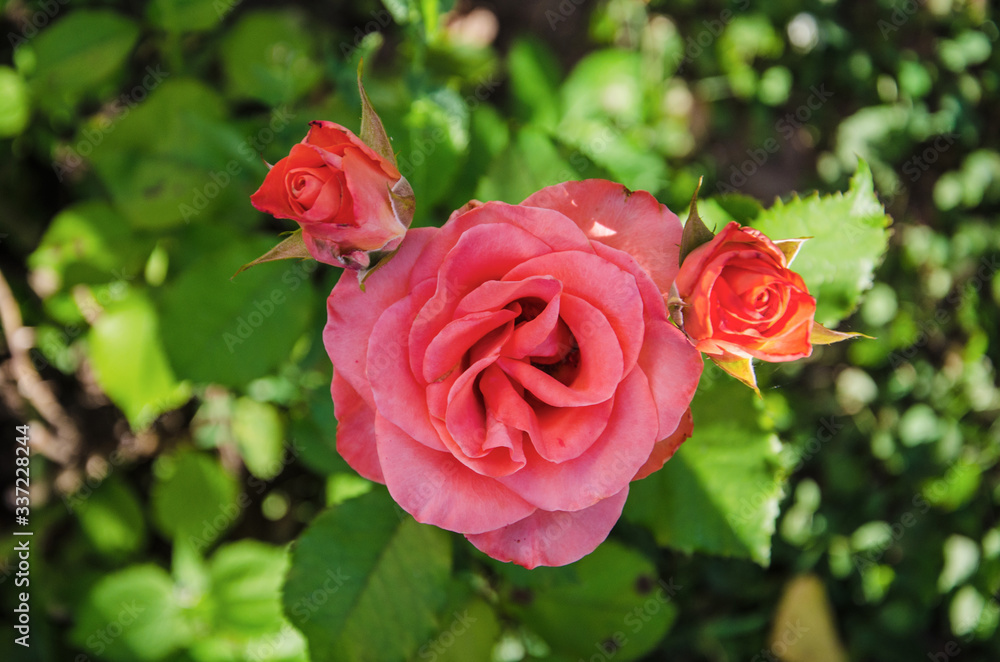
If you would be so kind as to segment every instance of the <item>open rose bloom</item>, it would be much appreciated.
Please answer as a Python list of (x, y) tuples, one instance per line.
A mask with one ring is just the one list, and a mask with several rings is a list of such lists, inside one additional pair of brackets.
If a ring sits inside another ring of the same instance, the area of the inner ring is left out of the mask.
[(464, 534), (474, 545), (492, 557), (529, 567), (566, 564), (583, 557), (605, 539), (620, 515), (632, 481), (659, 469), (691, 431), (689, 407), (703, 367), (699, 352), (669, 320), (663, 297), (676, 277), (681, 228), (678, 218), (650, 196), (601, 179), (544, 188), (520, 204), (472, 203), (455, 213), (443, 227), (411, 230), (396, 257), (369, 276), (364, 293), (352, 279), (342, 279), (330, 294), (324, 341), (335, 368), (332, 392), (338, 423), (337, 450), (362, 476), (386, 484), (392, 497), (419, 521)]
[(271, 168), (260, 188), (251, 197), (252, 204), (259, 210), (277, 217), (294, 220), (301, 226), (303, 242), (313, 258), (321, 262), (361, 270), (371, 266), (371, 252), (390, 252), (399, 246), (412, 217), (412, 209), (407, 209), (407, 200), (412, 201), (412, 190), (393, 163), (379, 154), (348, 129), (329, 121), (312, 121), (306, 138)]

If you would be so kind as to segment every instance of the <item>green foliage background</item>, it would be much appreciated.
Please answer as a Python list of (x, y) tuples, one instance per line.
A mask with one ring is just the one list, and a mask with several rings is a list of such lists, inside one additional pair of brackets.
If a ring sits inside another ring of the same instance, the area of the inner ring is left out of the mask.
[[(614, 0), (525, 3), (422, 1), (274, 3), (251, 0), (47, 1), (0, 1), (0, 260), (29, 332), (4, 336), (6, 346), (20, 345), (59, 403), (55, 413), (15, 383), (20, 375), (6, 355), (0, 373), (5, 437), (13, 440), (15, 422), (32, 421), (31, 649), (14, 645), (15, 537), (0, 533), (4, 660), (219, 661), (436, 660), (842, 660), (894, 660), (1000, 658), (1000, 430), (996, 364), (1000, 359), (1000, 30), (989, 2), (789, 0), (771, 3)], [(796, 264), (820, 299), (820, 319), (876, 338), (820, 348), (807, 361), (758, 367), (764, 399), (709, 369), (695, 405), (696, 434), (661, 473), (634, 485), (623, 519), (596, 553), (566, 568), (527, 571), (488, 560), (458, 536), (417, 524), (336, 455), (328, 360), (321, 344), (326, 296), (340, 274), (308, 262), (270, 263), (228, 278), (294, 226), (253, 211), (247, 197), (316, 118), (359, 128), (356, 71), (364, 57), (368, 92), (419, 200), (415, 225), (439, 224), (471, 197), (518, 202), (545, 184), (599, 176), (650, 191), (680, 213), (703, 176), (701, 215), (712, 226), (736, 218), (782, 238), (813, 235)], [(803, 573), (819, 579), (820, 594), (784, 593)], [(885, 262), (881, 203), (894, 220)]]

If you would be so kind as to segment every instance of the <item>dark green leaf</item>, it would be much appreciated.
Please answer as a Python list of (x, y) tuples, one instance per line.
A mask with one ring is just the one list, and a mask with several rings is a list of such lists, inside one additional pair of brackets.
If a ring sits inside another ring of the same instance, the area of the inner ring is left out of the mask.
[(437, 612), (444, 603), (451, 564), (451, 542), (445, 531), (417, 523), (397, 509), (382, 488), (368, 494), (350, 500), (320, 515), (301, 536), (293, 555), (284, 590), (285, 611), (292, 623), (305, 634), (313, 662), (377, 662), (406, 659), (431, 638), (437, 624)]
[(64, 111), (85, 97), (91, 96), (113, 77), (120, 74), (127, 59), (139, 36), (139, 28), (134, 22), (113, 11), (92, 9), (82, 9), (71, 12), (37, 37), (32, 43), (36, 58), (36, 66), (31, 82), (36, 98), (48, 112)]
[(187, 268), (176, 281), (167, 284), (160, 306), (166, 351), (177, 374), (196, 381), (238, 386), (269, 373), (289, 358), (293, 347), (307, 328), (313, 307), (312, 288), (305, 279), (315, 266), (316, 262), (287, 262), (260, 266), (229, 280), (236, 267), (271, 247), (271, 240), (262, 238), (232, 244), (202, 257)]
[(222, 66), (226, 82), (226, 91), (230, 96), (241, 99), (257, 99), (272, 106), (293, 102), (315, 87), (322, 77), (322, 70), (316, 55), (315, 39), (305, 26), (305, 21), (300, 14), (290, 11), (259, 11), (247, 12), (226, 35), (221, 47)]
[(513, 584), (501, 593), (507, 607), (526, 625), (541, 636), (554, 652), (566, 654), (572, 659), (603, 655), (598, 659), (636, 660), (652, 650), (667, 632), (676, 618), (677, 610), (671, 602), (682, 586), (676, 586), (671, 579), (660, 580), (652, 562), (640, 554), (609, 540), (594, 552), (571, 566), (560, 568), (540, 568), (530, 571), (504, 565), (504, 573), (511, 577)]
[(692, 403), (694, 433), (661, 470), (633, 484), (625, 510), (625, 517), (651, 529), (660, 545), (688, 552), (698, 551), (712, 554), (749, 558), (764, 566), (770, 562), (771, 541), (785, 480), (778, 463), (779, 443), (775, 435), (762, 425), (762, 404), (751, 390), (710, 364), (706, 364), (699, 389)]
[(163, 28), (169, 32), (178, 33), (209, 30), (218, 24), (231, 6), (236, 4), (240, 0), (214, 0), (210, 2), (203, 0), (151, 0), (147, 7), (147, 15), (151, 23)]

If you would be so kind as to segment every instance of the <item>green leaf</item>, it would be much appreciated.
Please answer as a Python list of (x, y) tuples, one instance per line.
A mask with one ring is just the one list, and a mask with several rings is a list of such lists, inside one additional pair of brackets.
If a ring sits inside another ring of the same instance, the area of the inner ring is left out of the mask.
[(436, 38), (439, 31), (440, 19), (442, 12), (440, 0), (420, 0), (420, 7), (421, 15), (424, 25), (425, 37), (427, 42), (433, 42)]
[(30, 117), (30, 103), (28, 87), (25, 82), (15, 70), (5, 66), (0, 66), (0, 137), (10, 137), (18, 135), (27, 127)]
[(434, 662), (466, 662), (492, 659), (492, 651), (501, 634), (501, 626), (498, 616), (492, 607), (481, 599), (474, 598), (454, 609), (448, 608), (443, 614), (438, 631), (431, 640), (423, 644), (418, 650), (416, 660), (434, 660)]
[(400, 171), (410, 182), (421, 212), (426, 214), (441, 199), (448, 193), (454, 180), (458, 177), (470, 139), (469, 107), (457, 93), (447, 88), (440, 88), (414, 99), (406, 119), (410, 132), (410, 148), (399, 160)]
[(481, 178), (474, 197), (483, 200), (499, 200), (513, 204), (517, 204), (541, 188), (569, 180), (579, 179), (579, 175), (562, 156), (547, 134), (534, 128), (526, 127), (516, 134), (516, 142), (510, 147), (500, 152), (491, 164), (485, 176)]
[(321, 388), (308, 393), (306, 411), (292, 410), (291, 435), (300, 451), (300, 458), (307, 467), (318, 474), (326, 475), (353, 471), (336, 451), (336, 436), (337, 424), (328, 388)]
[[(643, 124), (645, 103), (641, 84), (644, 66), (641, 53), (620, 49), (607, 49), (594, 52), (582, 59), (567, 78), (560, 91), (562, 111), (561, 120), (554, 134), (565, 144), (573, 146), (580, 154), (606, 170), (617, 181), (632, 189), (657, 192), (667, 184), (668, 172), (664, 159), (655, 150)], [(579, 155), (571, 160), (576, 167)]]
[(396, 23), (401, 25), (405, 25), (413, 21), (419, 16), (417, 7), (416, 0), (382, 0), (382, 3), (392, 16)]
[(284, 434), (283, 422), (278, 411), (273, 405), (262, 403), (243, 396), (236, 401), (233, 413), (232, 432), (244, 462), (252, 474), (258, 478), (268, 480), (280, 473), (282, 466), (281, 460), (283, 452)]
[(95, 322), (89, 333), (89, 356), (98, 382), (109, 397), (126, 415), (133, 429), (144, 428), (153, 422), (156, 417), (181, 405), (191, 396), (188, 386), (178, 382), (171, 369), (160, 341), (161, 336), (155, 309), (143, 294), (133, 291), (123, 299), (109, 305)]
[(147, 6), (147, 15), (151, 23), (172, 33), (180, 33), (210, 30), (220, 22), (230, 5), (238, 0), (214, 0), (210, 3), (203, 0), (152, 0)]
[(887, 247), (890, 221), (874, 192), (871, 170), (863, 160), (859, 160), (858, 170), (852, 179), (848, 192), (821, 196), (816, 194), (803, 199), (796, 197), (787, 203), (777, 202), (758, 216), (751, 224), (773, 240), (804, 237), (809, 237), (796, 258), (794, 269), (802, 275), (810, 292), (817, 300), (816, 322), (833, 327), (855, 309), (863, 292), (872, 285), (874, 271), (881, 262)]
[[(249, 141), (225, 123), (226, 107), (220, 96), (202, 83), (188, 79), (167, 79), (162, 82), (143, 103), (117, 118), (110, 131), (79, 132), (75, 145), (91, 145), (94, 168), (111, 195), (116, 206), (135, 228), (160, 229), (198, 222), (218, 223), (231, 219), (231, 226), (258, 222), (256, 215), (246, 213), (246, 198), (260, 182), (259, 174), (266, 170), (256, 151), (260, 132)], [(289, 112), (280, 110), (275, 112), (269, 130), (272, 138), (289, 123)]]
[(692, 403), (694, 433), (660, 471), (632, 485), (625, 512), (627, 518), (652, 530), (658, 544), (687, 552), (698, 552), (751, 559), (763, 566), (769, 565), (771, 544), (785, 479), (778, 463), (779, 443), (775, 435), (762, 425), (762, 404), (752, 391), (711, 364), (706, 364), (699, 389)]
[(202, 550), (208, 547), (237, 521), (242, 511), (237, 499), (238, 487), (236, 480), (222, 468), (216, 459), (206, 454), (187, 450), (172, 456), (163, 456), (156, 461), (156, 479), (151, 492), (154, 521), (166, 535)]
[(613, 120), (615, 124), (627, 127), (640, 123), (643, 113), (642, 90), (640, 84), (642, 77), (642, 59), (639, 53), (621, 49), (606, 49), (593, 52), (582, 59), (567, 78), (561, 90), (563, 112), (563, 123), (571, 124), (582, 119)]
[(752, 221), (762, 212), (763, 208), (760, 202), (754, 198), (736, 193), (730, 193), (712, 198), (711, 201), (718, 205), (729, 217), (719, 221), (719, 227), (729, 220), (734, 220), (743, 225), (752, 225)]
[(509, 76), (515, 116), (524, 123), (531, 123), (544, 129), (554, 129), (558, 122), (560, 113), (558, 93), (558, 84), (560, 80), (560, 67), (550, 48), (543, 42), (535, 38), (519, 38), (512, 44), (508, 57)]
[(80, 649), (89, 651), (99, 658), (113, 662), (150, 662), (163, 659), (176, 649), (186, 645), (193, 635), (175, 595), (173, 583), (165, 570), (152, 564), (133, 566), (107, 576), (94, 586), (78, 614), (70, 637)]
[(164, 293), (160, 305), (166, 351), (177, 373), (190, 380), (237, 387), (270, 373), (289, 357), (295, 344), (306, 331), (313, 306), (312, 287), (298, 276), (302, 271), (308, 274), (317, 263), (287, 263), (260, 266), (244, 273), (234, 280), (229, 280), (237, 266), (266, 251), (271, 246), (271, 239), (253, 238), (225, 246), (196, 260), (174, 281), (163, 286)]
[(221, 47), (222, 66), (228, 95), (240, 99), (257, 99), (271, 106), (293, 102), (315, 87), (322, 77), (322, 68), (316, 55), (315, 37), (306, 29), (302, 16), (297, 12), (268, 10), (247, 12), (232, 29), (228, 30)]
[(575, 564), (562, 568), (538, 568), (529, 572), (515, 566), (502, 566), (501, 572), (511, 578), (512, 584), (501, 591), (501, 598), (507, 607), (519, 620), (541, 636), (556, 654), (562, 653), (573, 659), (602, 655), (599, 659), (636, 660), (652, 650), (667, 633), (677, 616), (677, 609), (672, 603), (675, 593), (684, 587), (675, 585), (671, 580), (660, 580), (652, 562), (642, 554), (609, 540)]
[(288, 568), (289, 558), (284, 549), (253, 540), (245, 540), (219, 547), (209, 562), (210, 598), (213, 603), (215, 617), (212, 629), (217, 633), (229, 633), (239, 636), (250, 636), (278, 632), (286, 624), (281, 605), (281, 590), (282, 580)]
[(399, 514), (383, 488), (348, 501), (320, 515), (302, 535), (294, 551), (284, 590), (285, 611), (292, 623), (305, 634), (313, 662), (338, 662), (403, 660), (414, 654), (432, 635), (437, 625), (436, 612), (444, 604), (451, 565), (451, 542), (448, 534), (437, 528), (419, 524), (407, 516)]
[(127, 554), (137, 551), (144, 544), (146, 536), (146, 527), (141, 506), (135, 493), (127, 484), (116, 476), (111, 476), (104, 480), (96, 490), (85, 498), (75, 501), (73, 509), (79, 520), (82, 529), (96, 549), (102, 553), (113, 557)]
[(58, 287), (67, 288), (80, 283), (105, 283), (113, 281), (131, 281), (139, 275), (153, 245), (149, 239), (137, 236), (129, 230), (126, 219), (107, 203), (100, 200), (90, 200), (64, 208), (54, 217), (37, 249), (28, 257), (28, 264), (32, 270), (44, 270), (46, 277), (54, 277)]
[(36, 56), (36, 65), (31, 81), (35, 98), (47, 112), (64, 112), (84, 98), (95, 96), (111, 78), (120, 75), (139, 35), (139, 28), (134, 22), (113, 11), (82, 9), (71, 12), (39, 35), (31, 44)]

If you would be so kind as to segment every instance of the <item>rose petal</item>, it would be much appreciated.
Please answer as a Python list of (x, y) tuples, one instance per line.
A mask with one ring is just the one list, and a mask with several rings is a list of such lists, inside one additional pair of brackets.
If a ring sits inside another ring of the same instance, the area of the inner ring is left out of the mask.
[(574, 407), (552, 407), (539, 402), (534, 408), (537, 421), (537, 431), (531, 434), (532, 445), (539, 456), (549, 462), (559, 463), (574, 459), (587, 451), (607, 428), (609, 419), (614, 406), (614, 398), (594, 405)]
[[(539, 256), (529, 260), (508, 272), (503, 279), (507, 281), (516, 281), (532, 276), (546, 275), (561, 281), (564, 291), (590, 304), (613, 328), (623, 355), (624, 372), (628, 372), (634, 364), (642, 344), (643, 314), (643, 301), (634, 276), (597, 255), (574, 251), (567, 251)], [(588, 334), (579, 328), (574, 331), (581, 349)], [(566, 298), (564, 293), (563, 306), (565, 311)]]
[(375, 412), (339, 374), (335, 371), (331, 388), (335, 414), (338, 420), (336, 439), (338, 453), (364, 478), (381, 483), (385, 483), (377, 455), (375, 435)]
[(668, 315), (664, 297), (650, 277), (635, 260), (632, 256), (622, 251), (600, 243), (595, 243), (593, 247), (596, 254), (615, 265), (623, 271), (632, 275), (638, 288), (643, 306), (643, 313), (645, 321), (654, 320), (668, 320)]
[(618, 183), (597, 179), (572, 181), (545, 188), (528, 197), (522, 204), (557, 210), (571, 219), (592, 239), (630, 254), (652, 278), (662, 292), (667, 292), (677, 275), (682, 228), (679, 218), (646, 191), (631, 191)]
[[(410, 360), (416, 375), (425, 375), (423, 365), (426, 348), (448, 323), (454, 319), (457, 306), (471, 292), (489, 281), (498, 280), (513, 268), (524, 261), (548, 251), (547, 245), (526, 231), (518, 228), (490, 224), (485, 226), (471, 228), (455, 244), (438, 270), (429, 272), (437, 284), (434, 292), (411, 321), (409, 332)], [(433, 256), (441, 242), (437, 240), (426, 249), (431, 252), (416, 265), (415, 272)]]
[(354, 135), (350, 130), (334, 122), (318, 120), (314, 120), (309, 123), (310, 127), (306, 136), (302, 142), (320, 147), (332, 151), (337, 147), (341, 147), (352, 144), (349, 136)]
[(376, 415), (375, 431), (379, 458), (387, 486), (393, 499), (420, 522), (463, 533), (481, 533), (502, 527), (524, 518), (534, 512), (534, 507), (495, 479), (482, 476), (463, 465), (449, 453), (432, 450), (418, 442), (380, 415)]
[[(487, 357), (473, 365), (458, 378), (450, 392), (445, 421), (446, 429), (442, 430), (440, 425), (436, 426), (454, 456), (471, 469), (482, 475), (496, 477), (509, 475), (521, 469), (525, 463), (523, 448), (524, 433), (503, 424), (492, 411), (484, 406), (477, 381), (496, 379), (495, 373), (499, 371)], [(455, 445), (449, 444), (448, 440), (453, 440)]]
[(410, 349), (407, 345), (408, 333), (417, 310), (435, 288), (433, 281), (425, 281), (407, 297), (398, 301), (385, 310), (373, 327), (367, 345), (366, 377), (371, 385), (375, 407), (381, 414), (400, 427), (409, 435), (431, 448), (441, 451), (447, 450), (430, 420), (427, 402), (426, 383), (415, 375), (407, 358), (410, 354)]
[(525, 400), (524, 389), (512, 383), (505, 373), (494, 365), (485, 370), (479, 384), (486, 410), (504, 424), (527, 433), (534, 450), (545, 460), (558, 463), (576, 458), (588, 449), (606, 429), (614, 403), (613, 399), (591, 406), (561, 408), (548, 406), (537, 401), (530, 405)]
[(468, 293), (459, 303), (455, 310), (455, 316), (462, 316), (471, 312), (498, 310), (507, 306), (511, 303), (520, 299), (533, 298), (548, 302), (563, 290), (563, 286), (559, 281), (551, 276), (535, 276), (512, 282), (493, 280), (486, 281)]
[(309, 209), (318, 197), (325, 183), (323, 179), (317, 177), (312, 168), (300, 168), (290, 169), (286, 176), (286, 189), (289, 194), (289, 200), (290, 204), (299, 206), (301, 211)]
[[(486, 202), (468, 206), (463, 213), (455, 213), (441, 229), (441, 237), (430, 250), (425, 261), (414, 269), (412, 277), (414, 283), (435, 275), (449, 253), (473, 230), (485, 232), (496, 238), (492, 242), (501, 248), (507, 240), (514, 241), (521, 236), (521, 231), (537, 240), (544, 248), (538, 251), (538, 255), (558, 251), (574, 250), (592, 252), (589, 240), (573, 222), (561, 213), (539, 208), (516, 206), (498, 202)], [(485, 235), (476, 235), (481, 238)]]
[(394, 165), (382, 157), (350, 130), (333, 122), (317, 120), (310, 122), (310, 129), (303, 143), (311, 144), (342, 155), (348, 146), (360, 149), (373, 163), (377, 163), (386, 175), (394, 181), (399, 179), (400, 173)]
[(471, 347), (485, 335), (513, 320), (517, 315), (517, 311), (502, 309), (494, 311), (471, 313), (446, 325), (441, 331), (429, 344), (424, 354), (423, 371), (423, 378), (428, 384), (437, 381), (454, 369)]
[(290, 169), (299, 167), (320, 168), (325, 167), (324, 163), (314, 150), (308, 147), (297, 145), (292, 148), (289, 156), (280, 160), (271, 167), (259, 189), (251, 195), (250, 199), (253, 206), (260, 211), (281, 219), (298, 219), (299, 213), (290, 204), (286, 182), (287, 174)]
[(396, 216), (393, 210), (389, 190), (396, 181), (388, 179), (377, 163), (373, 162), (353, 147), (346, 150), (343, 159), (344, 174), (346, 179), (346, 187), (350, 194), (353, 205), (351, 217), (355, 220), (349, 233), (332, 225), (324, 236), (333, 240), (350, 240), (352, 247), (362, 250), (377, 250), (405, 233), (406, 228)]
[(555, 406), (583, 406), (597, 404), (612, 397), (624, 373), (622, 351), (612, 326), (597, 308), (580, 298), (564, 293), (561, 298), (561, 318), (575, 338), (579, 348), (579, 365), (575, 376), (569, 384), (564, 383), (525, 360), (514, 360), (504, 356), (499, 359), (498, 364), (509, 375), (544, 403)]
[[(351, 200), (344, 187), (343, 174), (336, 171), (329, 177), (318, 192), (310, 207), (304, 210), (301, 217), (302, 221), (311, 223), (308, 226), (304, 225), (304, 230), (313, 230), (339, 220), (344, 204), (350, 204)], [(350, 221), (354, 224), (360, 220), (349, 216)]]
[(526, 466), (516, 473), (498, 480), (528, 501), (544, 510), (576, 511), (587, 507), (618, 492), (629, 482), (649, 457), (657, 440), (657, 410), (646, 378), (640, 370), (633, 370), (622, 382), (615, 396), (614, 405), (605, 430), (586, 452), (576, 458), (558, 464), (546, 461), (529, 446), (525, 446)]
[(658, 430), (655, 437), (660, 441), (674, 432), (693, 397), (698, 385), (703, 368), (703, 363), (699, 352), (684, 335), (681, 331), (668, 322), (654, 322), (647, 327), (646, 338), (638, 364), (648, 380), (658, 414)]
[(659, 470), (675, 453), (684, 441), (693, 434), (693, 421), (690, 409), (681, 418), (676, 430), (672, 434), (656, 443), (649, 458), (636, 474), (633, 480), (640, 480)]
[(590, 553), (605, 540), (620, 517), (629, 492), (627, 485), (620, 492), (589, 507), (575, 512), (549, 511), (538, 510), (524, 519), (499, 529), (479, 534), (466, 534), (466, 538), (481, 551), (500, 561), (516, 563), (530, 569), (540, 566), (562, 566), (576, 561)]
[(409, 293), (406, 275), (417, 261), (423, 249), (438, 232), (438, 228), (418, 228), (409, 232), (398, 253), (384, 265), (370, 275), (366, 282), (366, 290), (362, 292), (355, 278), (343, 274), (329, 296), (327, 304), (328, 320), (323, 332), (324, 345), (336, 370), (366, 402), (370, 407), (374, 407), (371, 386), (366, 374), (368, 347), (372, 331), (379, 317), (391, 305)]

